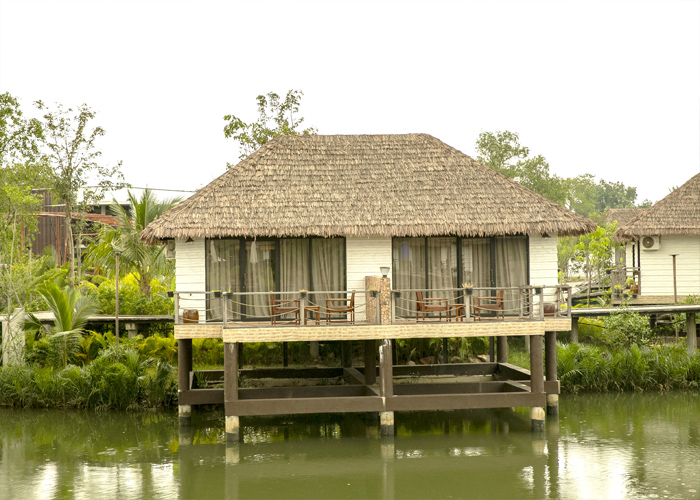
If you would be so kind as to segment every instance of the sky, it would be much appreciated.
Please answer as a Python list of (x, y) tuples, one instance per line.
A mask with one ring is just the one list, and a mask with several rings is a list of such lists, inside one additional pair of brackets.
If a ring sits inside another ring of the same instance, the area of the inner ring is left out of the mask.
[(427, 133), (475, 158), (475, 144), (480, 132), (506, 130), (519, 133), (521, 143), (548, 160), (551, 172), (566, 178), (588, 173), (599, 179), (638, 187), (638, 200), (658, 201), (700, 171), (700, 1), (415, 1), (284, 1), (78, 1), (0, 0), (0, 90), (19, 98), (26, 116), (39, 116), (33, 101), (74, 107), (86, 102), (98, 114), (93, 123), (107, 130), (98, 143), (105, 166), (121, 161), (126, 180), (134, 186), (178, 190), (198, 189), (225, 172), (227, 162), (238, 163), (238, 144), (223, 136), (224, 114), (234, 114), (247, 122), (257, 120), (256, 95), (302, 90), (301, 116), (321, 134), (368, 134)]

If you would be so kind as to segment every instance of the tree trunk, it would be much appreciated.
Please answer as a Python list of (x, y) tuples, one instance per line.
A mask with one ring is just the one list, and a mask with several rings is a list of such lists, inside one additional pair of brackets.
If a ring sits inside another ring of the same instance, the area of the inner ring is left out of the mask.
[(72, 289), (75, 285), (75, 263), (74, 248), (72, 227), (71, 218), (71, 205), (69, 201), (66, 201), (65, 206), (65, 219), (66, 235), (68, 246), (69, 268), (69, 284)]

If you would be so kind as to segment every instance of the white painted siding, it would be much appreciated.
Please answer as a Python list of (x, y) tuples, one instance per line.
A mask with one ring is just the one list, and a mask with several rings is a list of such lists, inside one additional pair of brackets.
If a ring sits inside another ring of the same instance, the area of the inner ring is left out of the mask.
[(540, 235), (529, 235), (530, 280), (530, 285), (538, 285), (553, 286), (558, 284), (557, 240), (556, 236), (544, 238)]
[(642, 295), (673, 295), (673, 263), (672, 254), (678, 254), (676, 263), (677, 289), (679, 295), (700, 294), (700, 236), (661, 236), (659, 250), (641, 250), (640, 263), (640, 270), (642, 278), (641, 291)]
[[(348, 290), (364, 290), (364, 276), (381, 276), (380, 266), (392, 266), (392, 239), (388, 237), (372, 237), (366, 238), (346, 237), (346, 262), (347, 284)], [(356, 296), (356, 320), (360, 321), (365, 319), (365, 297), (363, 292)]]
[[(558, 282), (557, 239), (555, 235), (545, 238), (538, 234), (533, 235), (529, 235), (530, 285), (556, 286)], [(550, 302), (555, 300), (554, 289), (545, 289), (545, 300)]]
[[(205, 257), (205, 244), (204, 239), (198, 239), (191, 242), (187, 242), (176, 240), (176, 291), (199, 291), (204, 292), (206, 288)], [(206, 318), (206, 307), (203, 294), (180, 294), (180, 309), (197, 309), (199, 312), (199, 318), (200, 322), (205, 322)]]

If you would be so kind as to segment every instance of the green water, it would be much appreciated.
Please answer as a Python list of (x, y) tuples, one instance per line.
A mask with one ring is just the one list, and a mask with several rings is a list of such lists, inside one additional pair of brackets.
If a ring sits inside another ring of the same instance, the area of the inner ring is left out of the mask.
[(223, 414), (216, 411), (195, 415), (190, 431), (180, 432), (176, 414), (130, 414), (0, 410), (0, 499), (107, 498), (183, 498), (553, 498), (576, 499), (700, 498), (700, 395), (685, 393), (665, 395), (562, 396), (559, 420), (549, 418), (545, 436), (532, 436), (528, 410), (396, 414), (397, 436), (381, 439), (370, 415), (299, 416), (273, 419), (241, 419), (244, 440), (236, 446), (225, 445)]

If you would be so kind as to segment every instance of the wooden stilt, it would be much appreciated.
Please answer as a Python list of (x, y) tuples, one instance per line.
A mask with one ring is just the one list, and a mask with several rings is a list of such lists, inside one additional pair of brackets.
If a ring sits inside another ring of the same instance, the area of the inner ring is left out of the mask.
[[(386, 399), (393, 397), (393, 372), (391, 346), (391, 340), (385, 339), (380, 342), (379, 351), (379, 365), (380, 378), (379, 382), (380, 396), (385, 400), (384, 404), (386, 408)], [(394, 411), (384, 411), (380, 413), (380, 432), (382, 436), (394, 436)]]
[[(534, 335), (530, 337), (531, 391), (534, 395), (544, 393), (543, 353), (543, 338), (539, 335)], [(532, 432), (543, 432), (545, 425), (545, 410), (541, 407), (532, 407), (531, 412)]]
[(364, 343), (364, 363), (365, 385), (374, 385), (376, 382), (376, 340), (366, 340)]
[[(178, 341), (178, 393), (180, 394), (191, 389), (192, 357), (192, 339), (182, 339)], [(191, 422), (191, 405), (179, 405), (179, 421), (181, 425), (189, 425)]]
[(238, 343), (232, 342), (224, 342), (224, 391), (225, 413), (225, 427), (226, 440), (229, 442), (237, 442), (240, 438), (240, 429), (239, 416), (232, 414), (230, 403), (238, 402)]
[(508, 355), (508, 345), (506, 336), (499, 336), (497, 339), (497, 363), (507, 363)]
[[(557, 363), (556, 340), (556, 332), (545, 332), (545, 374), (547, 382), (555, 382), (557, 379)], [(558, 415), (558, 394), (547, 394), (547, 415)]]
[(686, 313), (686, 332), (687, 350), (689, 355), (692, 356), (697, 352), (697, 344), (696, 313)]

